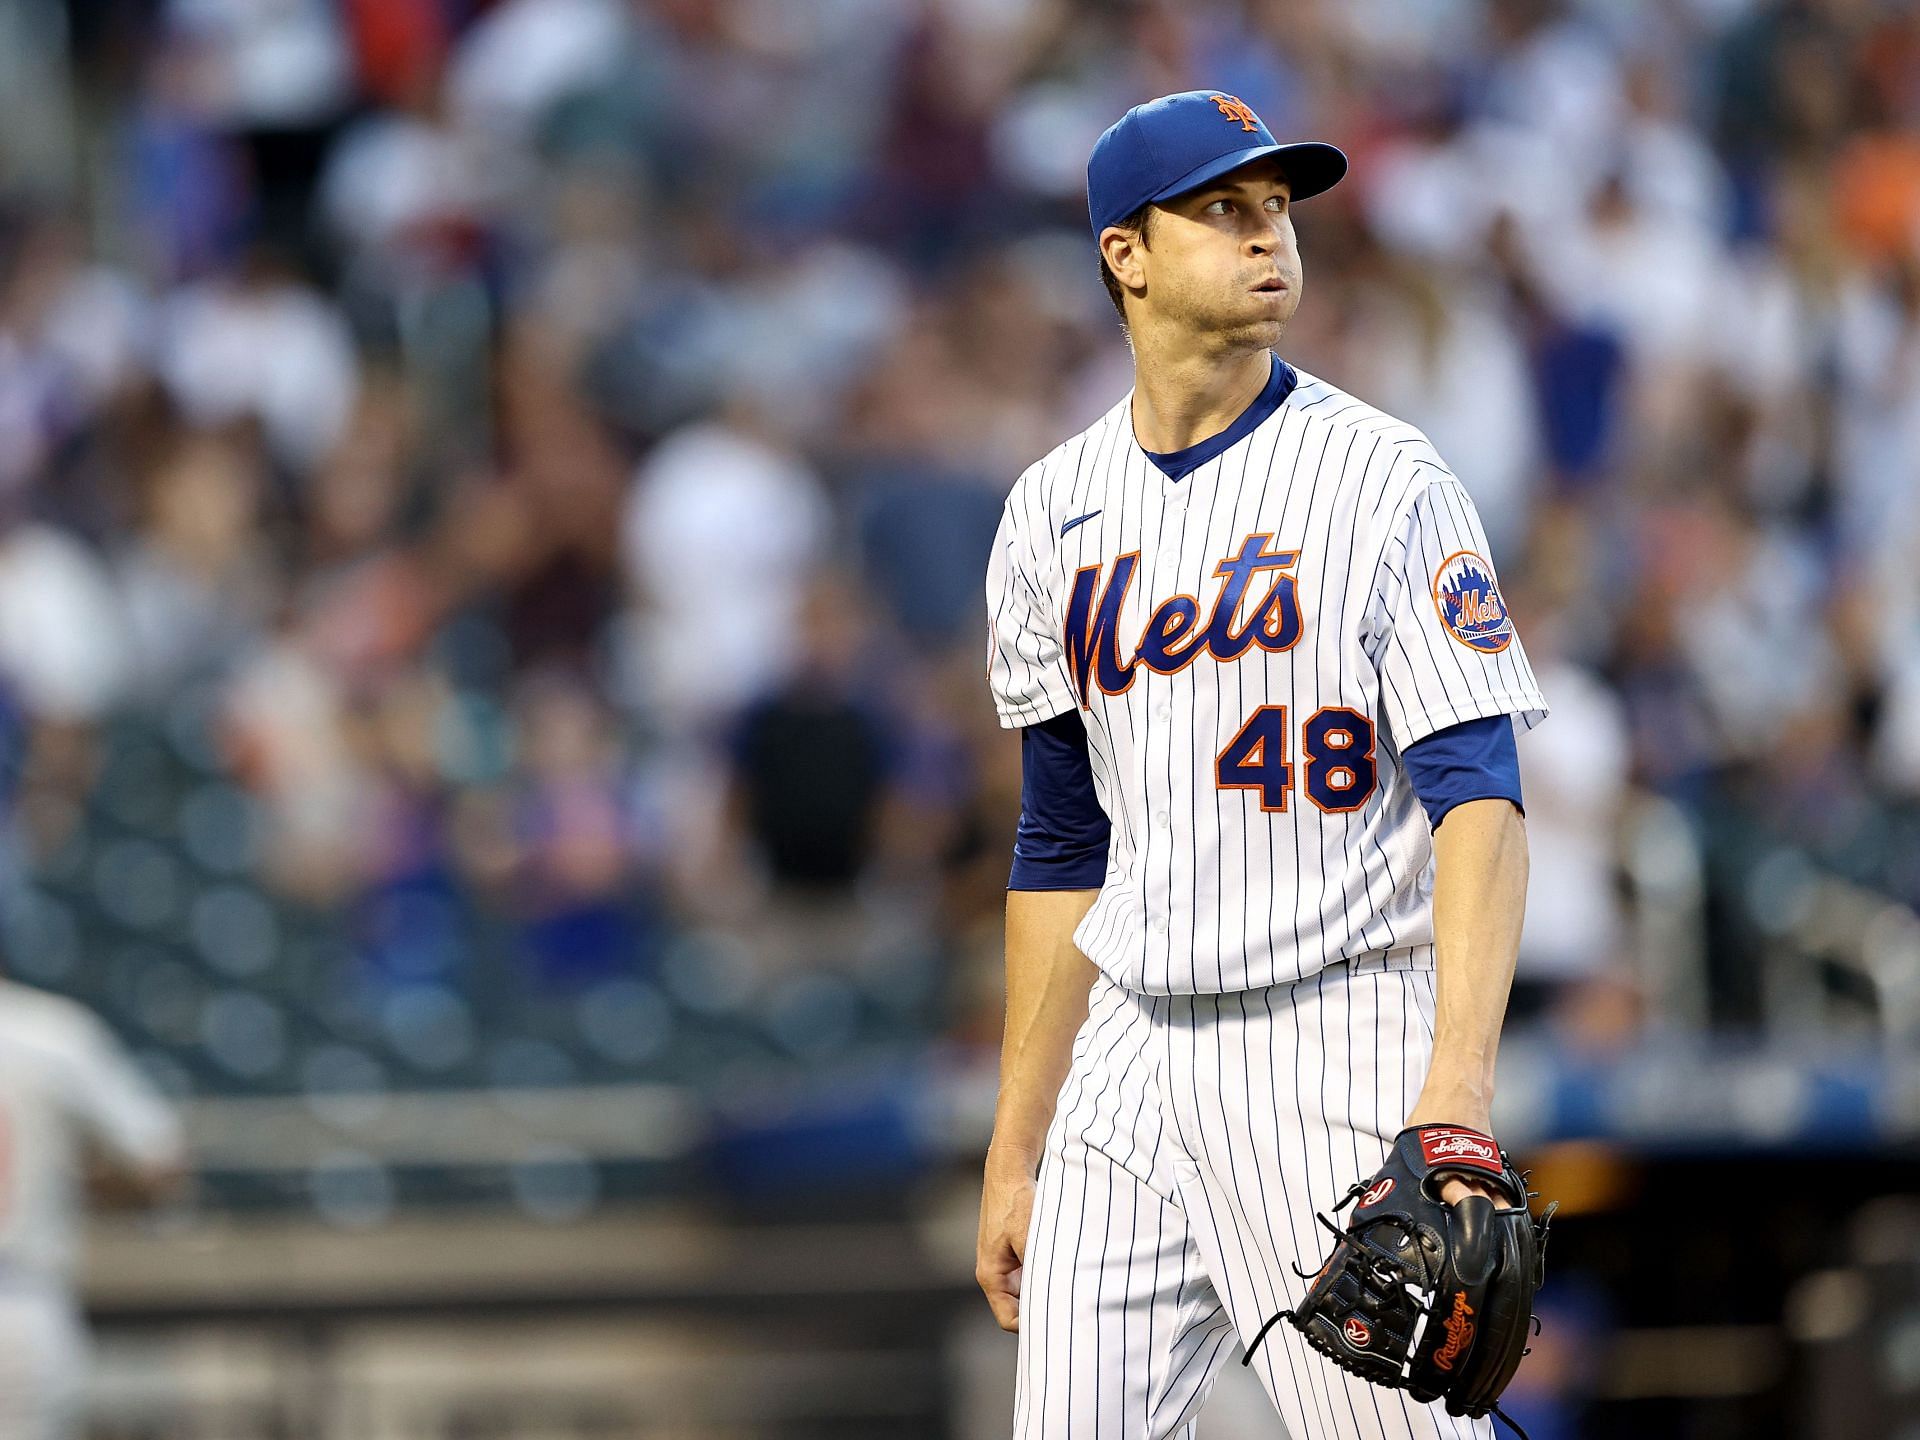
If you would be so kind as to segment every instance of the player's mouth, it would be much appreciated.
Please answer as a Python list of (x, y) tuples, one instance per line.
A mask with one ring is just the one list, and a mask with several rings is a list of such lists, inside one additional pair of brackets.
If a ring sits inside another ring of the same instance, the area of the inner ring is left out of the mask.
[(1287, 282), (1279, 276), (1270, 276), (1251, 287), (1255, 294), (1283, 294), (1288, 288)]

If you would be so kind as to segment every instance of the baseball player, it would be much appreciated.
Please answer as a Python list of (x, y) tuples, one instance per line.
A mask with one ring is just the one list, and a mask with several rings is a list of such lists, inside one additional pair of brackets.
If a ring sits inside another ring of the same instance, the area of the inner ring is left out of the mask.
[(59, 1440), (76, 1432), (84, 1384), (86, 1344), (72, 1285), (85, 1179), (91, 1177), (122, 1195), (141, 1200), (159, 1199), (178, 1181), (183, 1160), (176, 1118), (99, 1020), (68, 999), (0, 979), (0, 1440)]
[[(1495, 1053), (1519, 936), (1528, 866), (1513, 734), (1548, 712), (1504, 605), (1475, 506), (1424, 435), (1274, 353), (1303, 290), (1291, 208), (1342, 179), (1347, 158), (1326, 143), (1278, 144), (1247, 105), (1223, 92), (1188, 91), (1135, 107), (1101, 136), (1088, 165), (1089, 216), (1102, 271), (1134, 351), (1134, 388), (1101, 418), (1020, 475), (1007, 501), (987, 576), (989, 684), (1002, 725), (1022, 730), (1023, 804), (1007, 900), (1007, 1025), (978, 1237), (977, 1277), (1001, 1326), (1019, 1332), (1016, 1440), (1117, 1440), (1191, 1435), (1218, 1366), (1303, 1295), (1328, 1246), (1313, 1211), (1378, 1169), (1402, 1128), (1440, 1123), (1469, 1160), (1489, 1133)], [(1249, 1357), (1294, 1440), (1487, 1435), (1492, 1421), (1461, 1418), (1335, 1368), (1282, 1324)], [(1514, 1204), (1490, 1162), (1440, 1174), (1441, 1202)]]

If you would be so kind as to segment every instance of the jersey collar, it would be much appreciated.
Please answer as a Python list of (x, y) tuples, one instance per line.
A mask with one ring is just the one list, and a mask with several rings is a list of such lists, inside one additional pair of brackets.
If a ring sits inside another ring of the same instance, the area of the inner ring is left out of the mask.
[(1142, 451), (1171, 481), (1179, 481), (1250, 434), (1282, 404), (1298, 383), (1298, 374), (1276, 354), (1270, 352), (1272, 363), (1270, 377), (1262, 390), (1227, 428), (1188, 447), (1172, 452)]

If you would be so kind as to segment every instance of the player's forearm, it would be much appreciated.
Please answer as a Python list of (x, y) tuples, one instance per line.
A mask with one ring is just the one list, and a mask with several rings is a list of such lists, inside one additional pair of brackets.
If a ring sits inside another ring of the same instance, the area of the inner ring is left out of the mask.
[(1086, 1016), (1095, 967), (1073, 943), (1072, 934), (1093, 903), (1097, 890), (1053, 891), (1008, 891), (1006, 938), (1007, 1005), (992, 1149), (993, 1157), (1033, 1170), (1037, 1167), (1056, 1100), (1070, 1064), (1073, 1040)]
[(1434, 1048), (1423, 1092), (1410, 1122), (1446, 1121), (1489, 1130), (1496, 1055), (1520, 940), (1528, 873), (1528, 854), (1524, 821), (1515, 807), (1503, 798), (1464, 802), (1452, 809), (1435, 833), (1436, 870), (1433, 908), (1436, 945), (1437, 999)]

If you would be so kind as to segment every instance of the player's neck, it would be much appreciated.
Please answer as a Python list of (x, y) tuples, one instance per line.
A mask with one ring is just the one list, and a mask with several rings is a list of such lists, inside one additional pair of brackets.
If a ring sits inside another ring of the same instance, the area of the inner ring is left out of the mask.
[(1132, 422), (1137, 442), (1149, 452), (1168, 453), (1183, 450), (1225, 430), (1255, 400), (1270, 378), (1272, 363), (1269, 350), (1172, 354), (1153, 347), (1136, 348)]

